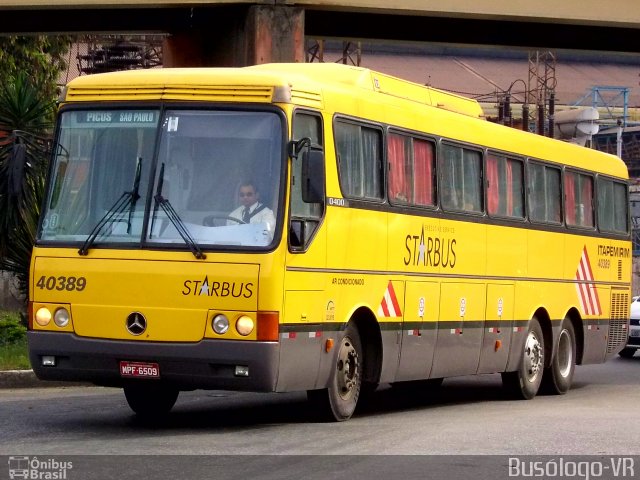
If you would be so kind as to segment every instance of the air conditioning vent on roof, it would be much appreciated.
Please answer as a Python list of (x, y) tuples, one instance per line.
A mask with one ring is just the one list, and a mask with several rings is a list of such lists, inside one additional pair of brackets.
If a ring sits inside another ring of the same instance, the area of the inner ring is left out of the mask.
[(179, 86), (175, 85), (168, 86), (156, 85), (150, 85), (144, 88), (133, 88), (126, 86), (113, 86), (106, 84), (105, 85), (85, 87), (70, 87), (67, 92), (66, 101), (74, 100), (79, 101), (99, 98), (104, 100), (153, 99), (178, 100), (225, 101), (270, 102), (272, 98), (273, 88), (268, 86), (264, 87), (256, 86), (236, 86), (214, 85)]

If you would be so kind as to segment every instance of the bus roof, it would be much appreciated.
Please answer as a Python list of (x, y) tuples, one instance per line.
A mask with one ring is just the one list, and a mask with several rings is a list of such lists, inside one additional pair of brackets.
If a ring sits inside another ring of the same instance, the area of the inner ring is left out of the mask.
[(259, 71), (271, 72), (289, 75), (293, 72), (302, 75), (307, 79), (312, 79), (321, 85), (331, 85), (341, 84), (347, 87), (378, 93), (400, 98), (421, 104), (432, 106), (477, 118), (484, 118), (484, 114), (480, 105), (477, 101), (461, 96), (391, 76), (365, 68), (331, 63), (299, 63), (295, 64), (271, 64), (257, 65), (249, 68)]
[(323, 87), (337, 85), (396, 96), (415, 102), (445, 109), (477, 118), (483, 117), (483, 112), (478, 102), (467, 98), (363, 68), (330, 63), (296, 63), (292, 64), (267, 64), (237, 68), (171, 68), (124, 71), (78, 77), (69, 83), (64, 101), (147, 99), (173, 99), (235, 101), (316, 103), (321, 104)]
[[(434, 108), (435, 115), (431, 133), (525, 156), (531, 156), (546, 160), (562, 159), (564, 163), (585, 169), (603, 172), (622, 178), (628, 178), (627, 166), (617, 157), (563, 142), (520, 131), (482, 120), (484, 116), (478, 101), (400, 79), (364, 68), (330, 63), (275, 63), (236, 68), (167, 68), (124, 71), (78, 77), (69, 83), (64, 94), (63, 102), (164, 100), (272, 103), (288, 103), (322, 109), (332, 94), (344, 98), (358, 97), (372, 103), (375, 109), (375, 93), (385, 96), (385, 106), (393, 105), (401, 109), (407, 107), (415, 112), (425, 106)], [(429, 129), (425, 124), (413, 130)]]

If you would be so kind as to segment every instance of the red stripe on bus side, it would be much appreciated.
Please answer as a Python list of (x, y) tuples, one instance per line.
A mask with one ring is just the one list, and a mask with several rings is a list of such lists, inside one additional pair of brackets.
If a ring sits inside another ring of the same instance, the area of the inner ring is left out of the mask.
[(392, 282), (389, 282), (388, 289), (391, 301), (392, 301), (393, 307), (397, 316), (401, 316), (401, 310), (394, 290)]

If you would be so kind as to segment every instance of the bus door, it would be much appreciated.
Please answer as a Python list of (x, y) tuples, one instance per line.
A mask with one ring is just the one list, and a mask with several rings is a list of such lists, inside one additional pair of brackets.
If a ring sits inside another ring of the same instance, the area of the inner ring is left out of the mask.
[(420, 281), (416, 282), (408, 281), (406, 285), (400, 359), (395, 381), (407, 381), (427, 378), (431, 370), (436, 340), (437, 324), (440, 302), (440, 287), (438, 283)]
[[(335, 335), (331, 328), (326, 328), (328, 311), (333, 311), (333, 301), (326, 300), (325, 277), (321, 272), (326, 266), (326, 231), (320, 227), (325, 208), (323, 201), (313, 203), (304, 198), (302, 188), (303, 181), (302, 154), (290, 162), (290, 212), (287, 243), (284, 302), (280, 330), (280, 364), (276, 391), (309, 389), (325, 385), (330, 366), (321, 367), (322, 347), (328, 335)], [(321, 119), (319, 114), (307, 111), (297, 111), (293, 118), (293, 140), (308, 138), (313, 145), (323, 145)]]
[(435, 353), (431, 375), (432, 378), (473, 374), (477, 372), (483, 335), (486, 295), (486, 285), (479, 283), (443, 283), (441, 287), (440, 310)]
[(512, 332), (512, 324), (514, 308), (514, 285), (494, 284), (488, 284), (487, 289), (486, 320), (484, 327), (484, 336), (482, 343), (478, 373), (491, 373), (505, 370), (508, 361)]

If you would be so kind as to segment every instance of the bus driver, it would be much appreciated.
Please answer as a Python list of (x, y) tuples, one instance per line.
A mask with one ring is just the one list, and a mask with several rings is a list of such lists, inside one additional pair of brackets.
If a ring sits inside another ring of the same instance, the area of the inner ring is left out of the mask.
[(230, 213), (228, 216), (238, 221), (227, 220), (227, 225), (236, 225), (239, 223), (266, 223), (269, 231), (272, 232), (275, 226), (275, 218), (271, 209), (259, 201), (259, 193), (253, 182), (249, 181), (245, 181), (240, 185), (239, 192), (239, 200), (241, 205)]

